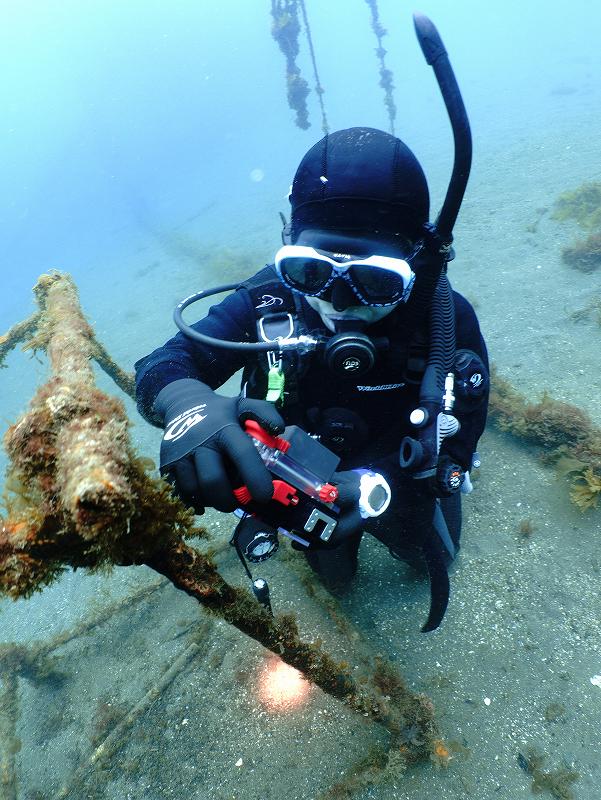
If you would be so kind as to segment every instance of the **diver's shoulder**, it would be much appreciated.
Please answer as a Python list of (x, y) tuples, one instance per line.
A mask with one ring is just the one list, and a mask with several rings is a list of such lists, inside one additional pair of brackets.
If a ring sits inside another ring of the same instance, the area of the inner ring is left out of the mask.
[(253, 275), (241, 282), (241, 286), (248, 288), (253, 288), (261, 285), (265, 283), (275, 282), (279, 282), (276, 270), (274, 264), (267, 264), (260, 269)]
[(280, 307), (283, 311), (291, 302), (292, 293), (281, 281), (273, 264), (267, 264), (252, 276), (242, 281), (238, 289), (246, 290), (253, 300), (258, 300), (261, 304), (256, 308), (269, 308), (273, 311), (277, 311)]
[(463, 295), (459, 292), (453, 289), (452, 292), (454, 303), (456, 316), (460, 317), (466, 316), (477, 317), (476, 312), (471, 302)]

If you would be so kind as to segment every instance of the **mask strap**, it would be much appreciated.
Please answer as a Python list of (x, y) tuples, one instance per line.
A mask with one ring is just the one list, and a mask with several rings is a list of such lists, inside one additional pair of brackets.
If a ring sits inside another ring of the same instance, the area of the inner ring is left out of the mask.
[(282, 223), (282, 228), (281, 237), (283, 245), (292, 245), (292, 222), (287, 222), (283, 213), (279, 211), (279, 215)]

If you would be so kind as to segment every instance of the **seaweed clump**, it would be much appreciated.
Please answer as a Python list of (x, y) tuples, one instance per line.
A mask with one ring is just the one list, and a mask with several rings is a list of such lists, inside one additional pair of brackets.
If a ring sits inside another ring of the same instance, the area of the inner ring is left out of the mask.
[(537, 528), (531, 518), (525, 518), (519, 523), (518, 530), (519, 534), (522, 539), (527, 539), (531, 538)]
[(544, 392), (540, 401), (536, 403), (529, 403), (525, 408), (522, 422), (523, 428), (523, 435), (527, 438), (540, 442), (547, 449), (552, 449), (567, 444), (573, 445), (589, 437), (592, 429), (592, 423), (588, 414), (574, 405), (553, 399), (548, 393)]
[(562, 253), (562, 260), (568, 265), (576, 269), (585, 273), (592, 273), (601, 267), (601, 233), (597, 232), (590, 235), (585, 239), (578, 240), (570, 246), (563, 248)]
[(574, 310), (570, 315), (570, 318), (576, 322), (580, 322), (589, 319), (595, 320), (600, 327), (601, 325), (601, 296), (594, 296), (587, 305), (579, 309)]
[(547, 454), (561, 447), (569, 446), (573, 447), (592, 437), (597, 433), (601, 437), (601, 431), (596, 431), (588, 414), (577, 406), (553, 399), (546, 391), (537, 403), (530, 403), (512, 387), (507, 380), (495, 374), (491, 394), (492, 415), (500, 428), (542, 446)]
[(571, 787), (580, 777), (579, 773), (571, 769), (564, 767), (548, 771), (542, 770), (546, 758), (536, 747), (530, 747), (525, 754), (518, 753), (518, 763), (525, 773), (532, 777), (531, 789), (533, 794), (541, 794), (546, 791), (557, 800), (574, 800), (574, 795)]
[(587, 238), (578, 240), (562, 250), (562, 259), (567, 265), (586, 273), (590, 273), (601, 268), (601, 182), (587, 182), (573, 190), (560, 195), (555, 202), (553, 207), (552, 218), (560, 221), (573, 220), (582, 228), (593, 232)]
[(436, 731), (429, 725), (434, 709), (431, 700), (424, 694), (417, 694), (418, 702), (408, 694), (407, 687), (390, 662), (378, 656), (374, 660), (374, 674), (373, 681), (385, 701), (392, 702), (393, 706), (401, 712), (398, 718), (399, 729), (396, 738), (396, 746), (407, 762), (420, 759), (427, 754), (430, 760), (437, 766), (446, 766), (451, 757), (449, 749), (443, 741), (436, 736)]
[(490, 413), (498, 427), (541, 447), (543, 460), (556, 466), (558, 473), (563, 476), (570, 476), (572, 481), (570, 498), (582, 512), (597, 507), (601, 491), (601, 430), (595, 426), (586, 412), (571, 404), (555, 400), (547, 392), (537, 403), (530, 403), (512, 387), (508, 381), (495, 374), (492, 383), (490, 399)]
[(395, 120), (397, 115), (397, 111), (394, 99), (394, 81), (392, 71), (386, 66), (385, 59), (387, 51), (383, 46), (382, 40), (387, 35), (387, 31), (380, 21), (377, 0), (365, 0), (370, 9), (372, 29), (377, 39), (377, 46), (375, 50), (380, 65), (379, 70), (380, 78), (379, 85), (385, 91), (384, 104), (389, 118), (390, 134), (395, 135)]
[(305, 130), (310, 127), (307, 104), (307, 98), (310, 92), (307, 81), (302, 77), (300, 69), (296, 63), (299, 53), (299, 44), (300, 24), (298, 16), (298, 0), (272, 0), (271, 8), (272, 20), (272, 36), (277, 42), (286, 60), (286, 78), (288, 103), (290, 107), (296, 114), (295, 122), (298, 127)]
[(576, 475), (570, 494), (572, 501), (583, 511), (597, 507), (601, 493), (601, 474), (597, 474), (590, 468), (585, 468), (580, 474)]
[(586, 182), (573, 190), (562, 193), (554, 203), (551, 215), (553, 219), (561, 221), (574, 220), (583, 228), (592, 230), (601, 228), (601, 182)]
[(315, 800), (351, 800), (360, 792), (364, 791), (370, 787), (384, 783), (387, 778), (402, 774), (405, 768), (404, 762), (398, 759), (398, 752), (387, 751), (380, 747), (374, 747), (359, 761), (343, 774), (342, 778), (316, 797)]

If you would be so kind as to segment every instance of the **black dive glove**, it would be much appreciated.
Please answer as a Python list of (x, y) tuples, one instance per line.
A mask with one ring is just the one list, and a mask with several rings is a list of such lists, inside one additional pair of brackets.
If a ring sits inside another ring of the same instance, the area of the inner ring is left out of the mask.
[(218, 395), (206, 385), (194, 379), (179, 379), (162, 388), (154, 403), (153, 410), (163, 419), (165, 431), (160, 451), (160, 470), (174, 486), (179, 496), (199, 513), (203, 513), (205, 505), (229, 513), (240, 505), (232, 492), (236, 485), (245, 483), (256, 502), (266, 503), (271, 499), (273, 491), (272, 479), (250, 437), (242, 430), (241, 423), (248, 419), (255, 420), (270, 433), (277, 434), (283, 431), (284, 423), (274, 406), (266, 401)]
[(365, 521), (362, 517), (359, 509), (360, 489), (360, 475), (353, 471), (335, 472), (331, 481), (338, 490), (338, 497), (336, 504), (340, 507), (341, 511), (338, 523), (332, 537), (331, 546), (335, 547), (344, 541), (360, 533), (363, 529)]

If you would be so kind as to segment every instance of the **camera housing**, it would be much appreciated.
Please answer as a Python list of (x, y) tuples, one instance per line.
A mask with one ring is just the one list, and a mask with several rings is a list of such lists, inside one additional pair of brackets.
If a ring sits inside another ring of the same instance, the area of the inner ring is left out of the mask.
[(340, 461), (338, 456), (297, 426), (288, 426), (280, 437), (271, 435), (255, 422), (250, 420), (245, 423), (245, 430), (251, 437), (265, 465), (273, 477), (274, 494), (268, 504), (256, 504), (245, 485), (236, 489), (235, 494), (241, 506), (242, 516), (234, 534), (233, 541), (237, 541), (245, 557), (250, 561), (262, 561), (277, 551), (277, 532), (282, 533), (305, 547), (313, 543), (327, 543), (336, 529), (340, 511), (336, 503), (338, 492), (330, 481)]

